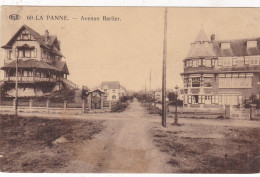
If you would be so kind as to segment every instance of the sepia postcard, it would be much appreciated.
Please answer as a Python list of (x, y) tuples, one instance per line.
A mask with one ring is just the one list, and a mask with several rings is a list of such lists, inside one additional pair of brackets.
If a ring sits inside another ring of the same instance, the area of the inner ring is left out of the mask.
[(5, 173), (140, 173), (178, 174), (182, 173), (223, 174), (255, 174), (260, 173), (260, 8), (141, 7), (21, 6), (1, 6), (0, 88), (0, 172)]

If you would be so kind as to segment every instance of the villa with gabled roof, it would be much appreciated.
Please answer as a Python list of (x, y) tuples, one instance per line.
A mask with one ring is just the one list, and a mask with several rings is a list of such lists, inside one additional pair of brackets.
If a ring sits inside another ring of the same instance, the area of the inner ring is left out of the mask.
[(15, 96), (16, 66), (16, 61), (18, 58), (18, 81), (19, 85), (18, 90), (18, 97), (25, 97), (40, 96), (46, 93), (62, 89), (60, 88), (67, 87), (74, 90), (78, 86), (67, 79), (67, 75), (69, 75), (69, 71), (66, 62), (61, 60), (63, 56), (60, 49), (60, 42), (56, 35), (49, 35), (48, 29), (45, 31), (45, 35), (41, 35), (37, 32), (31, 28), (24, 24), (7, 43), (7, 44), (1, 47), (6, 50), (6, 56), (4, 59), (4, 66), (0, 69), (4, 70), (4, 79), (1, 83), (1, 87), (6, 96)]
[(119, 98), (128, 94), (128, 91), (121, 85), (119, 81), (103, 81), (99, 87), (97, 88), (99, 89), (104, 92), (105, 92), (104, 98), (107, 100), (114, 101), (119, 99)]
[(184, 108), (220, 108), (225, 105), (238, 106), (243, 104), (243, 100), (247, 99), (253, 95), (259, 97), (260, 65), (260, 38), (229, 40), (215, 41), (215, 35), (211, 35), (210, 40), (208, 38), (204, 30), (201, 29), (193, 43), (191, 43), (191, 47), (187, 57), (183, 60), (184, 64), (184, 71), (181, 75), (184, 82)]

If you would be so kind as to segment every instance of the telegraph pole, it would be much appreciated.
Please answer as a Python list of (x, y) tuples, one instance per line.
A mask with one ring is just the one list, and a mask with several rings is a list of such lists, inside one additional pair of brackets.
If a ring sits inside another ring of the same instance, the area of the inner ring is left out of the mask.
[(149, 90), (151, 91), (151, 67), (150, 70), (150, 86)]
[(17, 53), (16, 64), (16, 75), (15, 90), (16, 90), (15, 97), (15, 116), (17, 116), (18, 101), (18, 59), (19, 53)]
[(166, 65), (167, 49), (167, 12), (168, 12), (166, 7), (165, 10), (165, 14), (164, 18), (165, 16), (164, 23), (164, 35), (163, 52), (163, 60), (162, 77), (162, 126), (166, 127), (166, 106), (167, 108), (166, 101)]
[(146, 98), (147, 100), (146, 91), (146, 79), (145, 82), (145, 107), (146, 105)]

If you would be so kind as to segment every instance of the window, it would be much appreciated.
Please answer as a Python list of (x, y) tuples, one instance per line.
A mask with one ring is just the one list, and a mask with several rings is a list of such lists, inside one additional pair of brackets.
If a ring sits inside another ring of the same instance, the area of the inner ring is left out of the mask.
[(36, 74), (36, 77), (40, 77), (41, 73), (40, 75), (40, 72), (37, 71), (35, 74)]
[(207, 59), (206, 62), (205, 66), (206, 64), (206, 67), (211, 67), (211, 60)]
[(210, 78), (204, 77), (204, 87), (212, 87), (212, 78)]
[(28, 72), (29, 71), (24, 71), (23, 74), (23, 76), (27, 77), (29, 75)]
[(114, 95), (113, 94), (112, 99), (116, 99), (116, 96)]
[(222, 59), (218, 59), (218, 65), (221, 66), (222, 66)]
[(192, 67), (192, 60), (189, 60), (189, 67)]
[(192, 95), (192, 99), (191, 103), (194, 104), (198, 104), (199, 102), (199, 95)]
[(247, 41), (247, 48), (257, 47), (257, 41)]
[(206, 59), (202, 59), (202, 64), (200, 65), (205, 66), (206, 65), (205, 60)]
[(225, 66), (232, 66), (232, 58), (223, 58), (223, 60), (222, 65)]
[(249, 64), (249, 60), (246, 56), (245, 61), (245, 65), (248, 65)]
[(242, 74), (234, 74), (230, 75), (226, 74), (227, 75), (221, 76), (219, 78), (219, 88), (251, 88), (252, 86), (252, 76), (254, 75), (246, 74), (248, 75)]
[(211, 95), (207, 95), (203, 97), (205, 98), (205, 104), (211, 104), (212, 102), (211, 103), (212, 97)]
[(12, 50), (7, 50), (7, 59), (10, 60), (11, 60), (11, 56)]
[(235, 66), (237, 65), (237, 60), (238, 59), (234, 58), (232, 60), (232, 65)]
[(37, 49), (36, 48), (32, 50), (31, 51), (31, 56), (32, 58), (36, 58), (37, 56)]
[(198, 62), (198, 66), (204, 65), (202, 63), (202, 59), (199, 59)]
[(248, 57), (245, 57), (249, 59), (248, 60), (249, 65), (259, 65), (259, 60), (260, 60), (259, 56), (252, 56)]
[(239, 98), (238, 94), (221, 94), (223, 95), (219, 95), (218, 98), (219, 104), (226, 105), (238, 105), (239, 103)]
[(22, 34), (22, 39), (24, 40), (28, 40), (29, 39), (29, 35), (27, 34)]
[(192, 62), (193, 67), (198, 67), (198, 60), (192, 60), (193, 64)]
[(222, 43), (221, 44), (221, 49), (229, 49), (230, 47), (230, 43), (228, 42), (224, 42)]
[(18, 57), (25, 58), (30, 58), (31, 56), (31, 50), (29, 49), (18, 49)]
[(186, 77), (184, 79), (184, 87), (188, 87), (189, 79), (190, 78)]
[(215, 66), (215, 59), (210, 60), (212, 61), (212, 66)]
[(193, 78), (192, 79), (192, 87), (200, 87), (200, 77), (195, 77)]

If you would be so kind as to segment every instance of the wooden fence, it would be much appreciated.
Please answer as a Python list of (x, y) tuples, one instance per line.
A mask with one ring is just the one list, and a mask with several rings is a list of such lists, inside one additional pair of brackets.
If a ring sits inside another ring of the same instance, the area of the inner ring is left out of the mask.
[[(84, 102), (80, 103), (72, 103), (64, 101), (63, 103), (58, 102), (60, 103), (51, 102), (47, 100), (46, 102), (40, 102), (29, 100), (31, 101), (26, 102), (22, 101), (18, 101), (18, 112), (28, 112), (49, 113), (62, 113), (77, 114), (101, 112), (106, 112), (111, 111), (111, 103), (108, 101), (104, 101), (104, 105), (102, 109), (98, 110), (88, 109), (90, 108), (89, 104)], [(16, 104), (15, 100), (11, 101), (1, 101), (0, 104), (0, 112), (14, 112), (15, 110), (15, 104)]]

